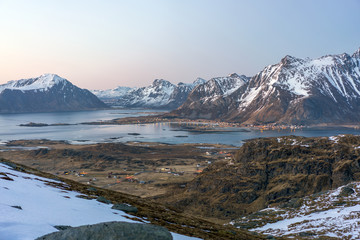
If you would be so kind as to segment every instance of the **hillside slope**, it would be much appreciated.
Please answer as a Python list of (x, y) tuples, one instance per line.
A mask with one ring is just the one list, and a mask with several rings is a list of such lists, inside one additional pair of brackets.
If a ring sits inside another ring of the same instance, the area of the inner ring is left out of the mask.
[[(175, 240), (200, 239), (193, 237), (188, 237), (183, 235), (195, 236), (206, 239), (265, 239), (260, 235), (254, 235), (243, 230), (239, 230), (233, 227), (217, 225), (200, 219), (194, 216), (190, 217), (155, 202), (126, 194), (82, 184), (30, 168), (23, 165), (13, 163), (5, 160), (0, 160), (0, 212), (2, 213), (0, 221), (0, 239), (22, 240), (27, 239), (32, 239), (63, 228), (109, 221), (119, 221), (149, 223), (162, 226), (173, 232), (172, 235)], [(112, 205), (122, 205), (121, 209)]]
[(232, 160), (225, 160), (220, 163), (214, 163), (204, 170), (201, 174), (188, 184), (184, 190), (172, 196), (165, 196), (162, 200), (185, 211), (205, 217), (229, 220), (260, 210), (270, 205), (277, 205), (288, 201), (334, 188), (347, 184), (353, 181), (360, 181), (360, 136), (349, 136), (314, 138), (294, 137), (296, 136), (248, 140), (238, 151)]
[(322, 236), (322, 239), (360, 239), (360, 232), (358, 227), (360, 223), (360, 218), (359, 214), (360, 208), (360, 182), (354, 182), (347, 185), (343, 186), (331, 191), (327, 191), (302, 198), (298, 198), (283, 204), (278, 207), (267, 208), (260, 211), (233, 221), (230, 223), (236, 226), (249, 229), (266, 234), (271, 234), (275, 236), (283, 236), (309, 239), (318, 239)]

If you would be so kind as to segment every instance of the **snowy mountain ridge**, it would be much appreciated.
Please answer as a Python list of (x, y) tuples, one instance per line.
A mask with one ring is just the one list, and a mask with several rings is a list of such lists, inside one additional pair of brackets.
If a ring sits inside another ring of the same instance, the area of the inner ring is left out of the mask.
[(124, 95), (134, 88), (120, 86), (118, 87), (113, 89), (101, 90), (92, 90), (90, 91), (98, 97), (102, 99), (110, 99), (120, 97)]
[[(301, 59), (286, 55), (279, 63), (266, 67), (235, 90), (227, 93), (208, 89), (196, 93), (192, 92), (186, 102), (174, 113), (186, 117), (195, 118), (202, 117), (255, 124), (273, 123), (286, 124), (300, 124), (332, 122), (349, 122), (360, 121), (360, 116), (357, 112), (360, 104), (360, 48), (350, 56), (349, 54), (329, 55), (315, 59)], [(194, 102), (200, 99), (206, 99), (214, 102), (203, 110)], [(205, 115), (204, 113), (213, 112)]]
[[(269, 85), (273, 86), (277, 84), (284, 88), (286, 88), (297, 95), (308, 96), (311, 94), (309, 88), (314, 84), (318, 84), (324, 94), (328, 93), (331, 94), (331, 87), (335, 88), (341, 95), (348, 97), (354, 97), (360, 94), (358, 84), (360, 76), (359, 63), (360, 59), (354, 54), (352, 58), (347, 54), (341, 54), (339, 55), (330, 55), (318, 58), (319, 59), (300, 59), (289, 56), (284, 57), (279, 64), (267, 66), (261, 73), (262, 79), (267, 79)], [(348, 94), (347, 87), (356, 92), (356, 95), (352, 94)], [(350, 66), (351, 70), (345, 68), (346, 66)], [(344, 86), (347, 82), (350, 86)], [(332, 85), (328, 85), (329, 82)]]
[(74, 111), (109, 108), (107, 106), (88, 90), (79, 88), (67, 80), (55, 74), (44, 74), (39, 77), (14, 81), (10, 81), (4, 84), (0, 85), (0, 113), (7, 113), (30, 112), (45, 112), (68, 111)]
[[(301, 59), (289, 56), (284, 57), (278, 64), (268, 66), (262, 71), (253, 77), (248, 89), (242, 94), (239, 94), (238, 103), (238, 110), (245, 111), (250, 104), (261, 101), (265, 106), (264, 100), (269, 101), (273, 94), (281, 94), (280, 91), (285, 91), (291, 95), (290, 107), (297, 104), (301, 101), (312, 96), (320, 95), (323, 97), (331, 98), (335, 103), (343, 102), (352, 107), (351, 99), (360, 99), (360, 70), (359, 65), (360, 59), (354, 54), (352, 58), (347, 54), (341, 54), (339, 55), (330, 55), (314, 59)], [(255, 111), (259, 111), (263, 106), (259, 105)]]
[(62, 78), (55, 74), (44, 74), (40, 76), (35, 78), (16, 80), (10, 81), (4, 84), (0, 85), (0, 93), (2, 92), (6, 89), (17, 90), (25, 91), (32, 90), (36, 90), (45, 91), (51, 88), (56, 85), (62, 84), (63, 86), (67, 84), (70, 84), (70, 82), (63, 78)]
[(220, 97), (225, 97), (231, 94), (242, 86), (245, 85), (249, 78), (243, 75), (241, 76), (235, 73), (234, 73), (224, 77), (219, 77), (213, 78), (195, 88), (194, 92), (197, 92), (197, 94), (201, 94), (205, 97), (200, 101), (206, 102), (207, 101), (213, 101)]
[(151, 85), (144, 87), (139, 88), (137, 87), (132, 88), (126, 87), (118, 87), (114, 89), (102, 90), (92, 90), (92, 93), (97, 96), (105, 102), (111, 105), (127, 108), (135, 107), (135, 108), (139, 107), (152, 108), (168, 108), (172, 109), (176, 108), (182, 104), (185, 100), (187, 96), (196, 86), (205, 82), (205, 79), (198, 78), (192, 83), (183, 83), (181, 82), (176, 85), (166, 80), (162, 79), (155, 79)]

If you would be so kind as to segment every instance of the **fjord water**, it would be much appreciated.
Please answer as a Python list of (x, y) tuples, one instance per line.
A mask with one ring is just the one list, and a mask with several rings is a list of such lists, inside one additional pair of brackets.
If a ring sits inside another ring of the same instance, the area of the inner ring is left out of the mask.
[[(291, 131), (290, 129), (261, 131), (254, 129), (226, 129), (233, 131), (209, 133), (189, 132), (182, 128), (177, 124), (162, 123), (150, 124), (122, 125), (90, 125), (78, 124), (84, 122), (101, 121), (134, 116), (148, 115), (160, 111), (156, 110), (125, 110), (113, 109), (109, 110), (70, 112), (42, 113), (10, 114), (0, 114), (0, 141), (5, 142), (10, 140), (29, 139), (38, 139), (65, 140), (71, 143), (121, 142), (133, 141), (152, 142), (160, 142), (173, 144), (182, 143), (218, 143), (238, 146), (242, 145), (243, 140), (261, 137), (274, 137), (288, 135), (293, 135), (310, 137), (323, 136), (330, 136), (342, 134), (360, 134), (360, 130), (348, 128), (305, 128), (301, 130)], [(30, 123), (28, 122), (52, 124), (60, 123), (75, 124), (75, 125), (52, 126), (40, 127), (23, 127), (18, 125)]]

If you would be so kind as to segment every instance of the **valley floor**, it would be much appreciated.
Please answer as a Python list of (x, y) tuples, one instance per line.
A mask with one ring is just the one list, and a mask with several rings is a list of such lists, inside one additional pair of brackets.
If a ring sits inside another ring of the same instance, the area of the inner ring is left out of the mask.
[(236, 149), (230, 146), (209, 144), (188, 144), (172, 145), (157, 143), (130, 142), (125, 144), (113, 144), (109, 143), (89, 145), (72, 145), (61, 142), (41, 140), (21, 140), (12, 141), (5, 146), (0, 146), (0, 157), (43, 171), (85, 184), (131, 194), (140, 197), (155, 197), (163, 194), (170, 190), (174, 191), (184, 188), (188, 182), (195, 178), (205, 167), (217, 161), (229, 161)]
[[(101, 188), (93, 184), (82, 184), (78, 182), (85, 176), (78, 176), (74, 182), (69, 174), (55, 175), (39, 171), (35, 168), (41, 168), (39, 164), (33, 164), (35, 160), (26, 161), (25, 155), (38, 154), (42, 151), (51, 151), (43, 145), (34, 149), (36, 145), (41, 145), (41, 141), (21, 141), (22, 149), (26, 146), (28, 150), (5, 151), (10, 149), (2, 149), (2, 157), (13, 155), (14, 159), (23, 156), (22, 161), (34, 167), (29, 167), (24, 164), (15, 163), (4, 159), (0, 160), (0, 190), (1, 194), (0, 207), (1, 216), (0, 223), (0, 239), (18, 240), (29, 239), (29, 240), (47, 233), (56, 231), (56, 226), (76, 226), (107, 221), (118, 221), (150, 223), (163, 226), (172, 232), (174, 240), (191, 239), (264, 239), (261, 235), (249, 233), (243, 230), (238, 230), (233, 227), (220, 225), (192, 216), (186, 215), (170, 207), (166, 207), (150, 199), (141, 198), (128, 194)], [(110, 203), (136, 207), (136, 212), (128, 214), (111, 209)], [(46, 142), (57, 155), (59, 150), (64, 154), (71, 147), (58, 142)], [(74, 146), (72, 154), (77, 153), (85, 146)], [(20, 142), (8, 144), (19, 146)], [(184, 235), (193, 236), (198, 238), (190, 238)], [(51, 169), (48, 164), (44, 167)], [(64, 147), (68, 147), (64, 153)], [(79, 175), (87, 175), (80, 172)]]

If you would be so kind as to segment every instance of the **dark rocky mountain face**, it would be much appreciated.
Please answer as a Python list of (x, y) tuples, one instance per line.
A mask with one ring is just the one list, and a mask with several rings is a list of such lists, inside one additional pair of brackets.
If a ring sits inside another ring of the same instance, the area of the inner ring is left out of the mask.
[(37, 78), (20, 80), (18, 81), (12, 81), (0, 86), (0, 113), (33, 112), (44, 112), (67, 111), (74, 111), (107, 108), (107, 106), (88, 90), (78, 88), (65, 79), (53, 74), (46, 74)]
[(165, 196), (163, 200), (187, 212), (211, 218), (215, 218), (228, 220), (263, 209), (268, 206), (281, 204), (295, 198), (299, 198), (341, 186), (354, 181), (360, 181), (360, 136), (345, 136), (341, 136), (326, 138), (308, 138), (291, 136), (286, 137), (250, 140), (242, 146), (232, 160), (226, 160), (211, 165), (207, 168), (202, 173), (186, 186), (185, 190), (173, 196)]
[(230, 94), (222, 94), (214, 88), (201, 91), (192, 91), (184, 105), (172, 113), (183, 117), (216, 119), (253, 124), (308, 124), (331, 123), (352, 123), (360, 121), (360, 59), (359, 50), (351, 56), (347, 54), (331, 55), (312, 60), (308, 59), (300, 59), (289, 56), (284, 57), (278, 64), (268, 66)]

